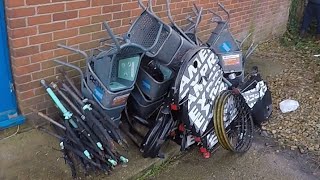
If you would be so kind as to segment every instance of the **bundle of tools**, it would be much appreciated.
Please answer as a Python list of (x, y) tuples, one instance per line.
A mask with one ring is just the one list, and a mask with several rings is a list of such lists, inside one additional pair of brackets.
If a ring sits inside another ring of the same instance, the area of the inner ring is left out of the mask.
[(65, 75), (65, 80), (58, 79), (58, 83), (52, 82), (48, 85), (45, 80), (41, 80), (41, 83), (61, 113), (62, 117), (60, 122), (54, 120), (38, 111), (38, 115), (51, 122), (55, 127), (55, 133), (43, 128), (40, 129), (61, 140), (60, 141), (61, 152), (63, 151), (65, 160), (70, 165), (74, 178), (76, 175), (76, 168), (74, 160), (79, 159), (86, 173), (92, 170), (101, 170), (105, 172), (109, 172), (118, 164), (123, 163), (127, 163), (128, 159), (120, 153), (119, 149), (123, 151), (123, 150), (127, 149), (127, 142), (122, 136), (118, 127), (96, 102), (84, 98), (68, 76)]
[[(197, 36), (197, 29), (202, 18), (203, 8), (194, 6), (194, 17), (188, 16), (189, 25), (181, 29), (174, 21), (170, 11), (170, 2), (167, 0), (167, 14), (170, 21), (170, 25), (163, 22), (154, 12), (152, 8), (152, 0), (149, 0), (147, 7), (139, 0), (139, 5), (144, 10), (131, 26), (128, 32), (123, 37), (114, 35), (107, 22), (102, 23), (110, 37), (102, 40), (102, 46), (91, 51), (90, 55), (80, 50), (63, 45), (58, 46), (82, 55), (86, 60), (86, 66), (84, 72), (78, 67), (66, 62), (55, 60), (58, 64), (77, 70), (80, 75), (81, 89), (79, 91), (64, 72), (64, 80), (59, 80), (57, 84), (51, 82), (50, 87), (42, 81), (47, 91), (61, 111), (64, 117), (64, 125), (59, 127), (65, 132), (58, 136), (64, 148), (74, 153), (81, 158), (85, 168), (88, 164), (99, 169), (108, 170), (117, 163), (127, 161), (115, 148), (115, 142), (122, 146), (126, 142), (122, 137), (119, 129), (138, 146), (144, 157), (165, 157), (161, 150), (164, 144), (169, 138), (181, 145), (181, 151), (190, 148), (193, 144), (198, 145), (205, 158), (209, 158), (219, 142), (223, 148), (233, 152), (246, 152), (250, 147), (252, 142), (254, 121), (258, 126), (270, 117), (272, 111), (271, 93), (255, 67), (245, 79), (244, 72), (245, 63), (256, 47), (252, 44), (243, 56), (241, 48), (245, 41), (249, 36), (241, 42), (236, 41), (229, 30), (229, 12), (219, 3), (220, 7), (227, 13), (227, 21), (212, 11), (208, 10), (215, 17), (211, 21), (217, 24), (210, 37), (206, 42), (200, 40)], [(63, 101), (57, 98), (51, 88), (55, 89)], [(108, 44), (111, 39), (113, 43)]]

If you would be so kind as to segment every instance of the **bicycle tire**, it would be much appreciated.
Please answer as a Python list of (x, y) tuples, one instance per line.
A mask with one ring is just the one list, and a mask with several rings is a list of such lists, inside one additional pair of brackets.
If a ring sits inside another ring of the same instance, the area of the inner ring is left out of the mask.
[[(244, 99), (240, 94), (236, 94), (229, 90), (225, 90), (218, 97), (215, 102), (214, 113), (214, 119), (213, 117), (214, 124), (214, 128), (220, 144), (223, 148), (232, 152), (238, 153), (245, 152), (250, 148), (252, 143), (253, 127), (253, 120), (251, 114), (250, 109), (247, 105)], [(235, 116), (230, 117), (228, 113), (233, 110), (228, 109), (229, 107), (234, 108), (235, 114), (230, 114)], [(234, 132), (237, 138), (233, 139), (232, 136)], [(236, 140), (236, 142), (232, 144), (232, 140)], [(227, 104), (231, 102), (235, 104)]]

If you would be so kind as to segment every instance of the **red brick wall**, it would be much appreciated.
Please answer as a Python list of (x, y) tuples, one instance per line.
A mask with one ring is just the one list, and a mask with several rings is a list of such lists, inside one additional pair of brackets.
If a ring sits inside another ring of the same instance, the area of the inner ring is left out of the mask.
[[(125, 33), (128, 29), (130, 20), (139, 15), (141, 11), (136, 0), (5, 0), (9, 40), (13, 73), (19, 106), (23, 114), (28, 115), (30, 114), (29, 106), (35, 108), (48, 112), (46, 113), (54, 112), (53, 105), (38, 81), (43, 78), (48, 79), (53, 79), (58, 70), (52, 60), (57, 58), (69, 61), (79, 66), (85, 64), (79, 55), (70, 54), (70, 52), (57, 48), (56, 44), (61, 43), (77, 47), (83, 50), (87, 50), (97, 46), (100, 39), (106, 36), (101, 24), (104, 20), (108, 21), (111, 26), (116, 33)], [(231, 12), (231, 29), (240, 40), (250, 32), (253, 32), (255, 41), (263, 40), (273, 35), (280, 35), (285, 31), (290, 0), (220, 0)], [(181, 21), (191, 10), (193, 0), (172, 0), (171, 6), (172, 12), (179, 24), (186, 21)], [(205, 8), (212, 8), (216, 11), (218, 10), (217, 5), (218, 0), (195, 0), (196, 4)], [(204, 18), (201, 25), (201, 33), (202, 37), (208, 36), (213, 25), (208, 25), (208, 19), (211, 15), (207, 14)], [(154, 9), (161, 17), (165, 17), (165, 0), (154, 0), (156, 5)]]

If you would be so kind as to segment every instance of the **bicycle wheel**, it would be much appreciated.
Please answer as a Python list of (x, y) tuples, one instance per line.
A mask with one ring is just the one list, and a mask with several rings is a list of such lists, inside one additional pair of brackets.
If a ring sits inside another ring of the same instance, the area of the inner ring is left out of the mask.
[(241, 95), (228, 90), (221, 93), (215, 102), (214, 111), (214, 119), (213, 117), (215, 131), (219, 142), (222, 147), (227, 150), (238, 153), (245, 152), (250, 148), (252, 143), (253, 129), (253, 121), (250, 109)]

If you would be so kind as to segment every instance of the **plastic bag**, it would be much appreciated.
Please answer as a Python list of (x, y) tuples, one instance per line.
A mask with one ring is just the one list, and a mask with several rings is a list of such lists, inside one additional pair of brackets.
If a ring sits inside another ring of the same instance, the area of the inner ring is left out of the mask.
[(299, 102), (298, 102), (294, 100), (286, 99), (288, 100), (285, 100), (281, 102), (280, 103), (280, 109), (282, 113), (286, 113), (294, 111), (299, 107)]

